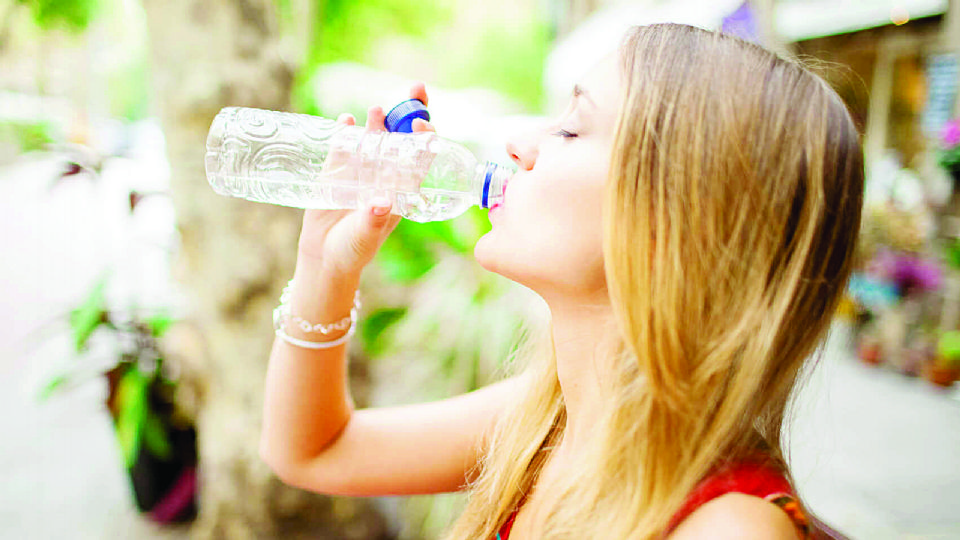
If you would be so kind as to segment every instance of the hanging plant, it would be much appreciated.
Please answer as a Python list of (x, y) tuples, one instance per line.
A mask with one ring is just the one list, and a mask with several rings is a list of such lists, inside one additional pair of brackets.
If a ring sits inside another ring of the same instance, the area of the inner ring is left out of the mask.
[(940, 135), (940, 148), (938, 154), (938, 161), (941, 166), (952, 174), (956, 182), (960, 177), (960, 117), (948, 122), (942, 129)]
[(155, 521), (161, 523), (191, 521), (197, 515), (196, 450), (196, 431), (191, 419), (177, 409), (174, 397), (177, 385), (167, 372), (158, 342), (174, 321), (166, 312), (160, 312), (142, 316), (134, 309), (128, 313), (108, 309), (104, 293), (108, 277), (104, 276), (96, 282), (80, 305), (68, 313), (68, 318), (74, 349), (81, 360), (91, 355), (90, 341), (93, 335), (105, 332), (112, 334), (119, 346), (115, 362), (105, 371), (93, 370), (81, 362), (74, 370), (52, 376), (39, 392), (38, 399), (43, 400), (91, 378), (102, 375), (107, 379), (108, 391), (105, 404), (111, 418), (125, 467), (130, 478), (137, 507)]

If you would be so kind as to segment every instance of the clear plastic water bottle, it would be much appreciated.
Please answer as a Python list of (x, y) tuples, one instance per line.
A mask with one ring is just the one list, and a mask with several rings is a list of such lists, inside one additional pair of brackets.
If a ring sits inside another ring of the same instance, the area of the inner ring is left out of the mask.
[(206, 143), (205, 167), (208, 181), (217, 193), (285, 206), (319, 209), (351, 209), (360, 207), (376, 196), (385, 196), (393, 202), (392, 212), (417, 222), (445, 220), (459, 216), (474, 204), (488, 209), (502, 200), (505, 182), (514, 171), (491, 162), (481, 162), (465, 147), (429, 131), (413, 133), (391, 132), (367, 132), (363, 126), (350, 126), (317, 116), (245, 108), (229, 107), (221, 110), (213, 121)]

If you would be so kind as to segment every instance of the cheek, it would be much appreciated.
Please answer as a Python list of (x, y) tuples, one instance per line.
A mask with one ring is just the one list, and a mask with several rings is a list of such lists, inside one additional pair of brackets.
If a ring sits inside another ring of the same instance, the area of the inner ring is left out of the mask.
[(525, 185), (511, 191), (507, 208), (497, 216), (492, 231), (479, 242), (475, 253), (480, 264), (524, 284), (536, 281), (544, 281), (577, 289), (596, 287), (603, 274), (601, 234), (601, 192), (581, 183), (544, 182), (535, 186)]

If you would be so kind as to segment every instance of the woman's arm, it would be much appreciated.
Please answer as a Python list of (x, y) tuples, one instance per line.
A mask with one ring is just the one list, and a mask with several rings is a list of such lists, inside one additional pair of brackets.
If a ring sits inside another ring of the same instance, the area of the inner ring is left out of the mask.
[[(277, 338), (274, 343), (268, 367), (260, 456), (284, 482), (305, 489), (330, 494), (362, 496), (436, 493), (454, 491), (463, 486), (477, 462), (484, 435), (493, 424), (506, 402), (519, 391), (519, 378), (511, 378), (467, 394), (436, 402), (355, 411), (348, 387), (346, 345), (318, 350), (299, 348)], [(310, 321), (335, 321), (349, 313), (359, 278), (328, 276), (307, 262), (298, 262), (291, 297), (291, 311)], [(293, 328), (288, 324), (288, 333), (300, 339), (312, 339)], [(330, 341), (345, 332), (326, 336)]]

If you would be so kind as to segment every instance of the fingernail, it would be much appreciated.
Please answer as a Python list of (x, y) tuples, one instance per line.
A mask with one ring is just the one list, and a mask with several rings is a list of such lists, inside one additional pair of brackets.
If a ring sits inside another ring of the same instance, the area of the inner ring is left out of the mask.
[(382, 216), (388, 213), (390, 209), (390, 201), (384, 198), (377, 198), (371, 201), (373, 215)]

